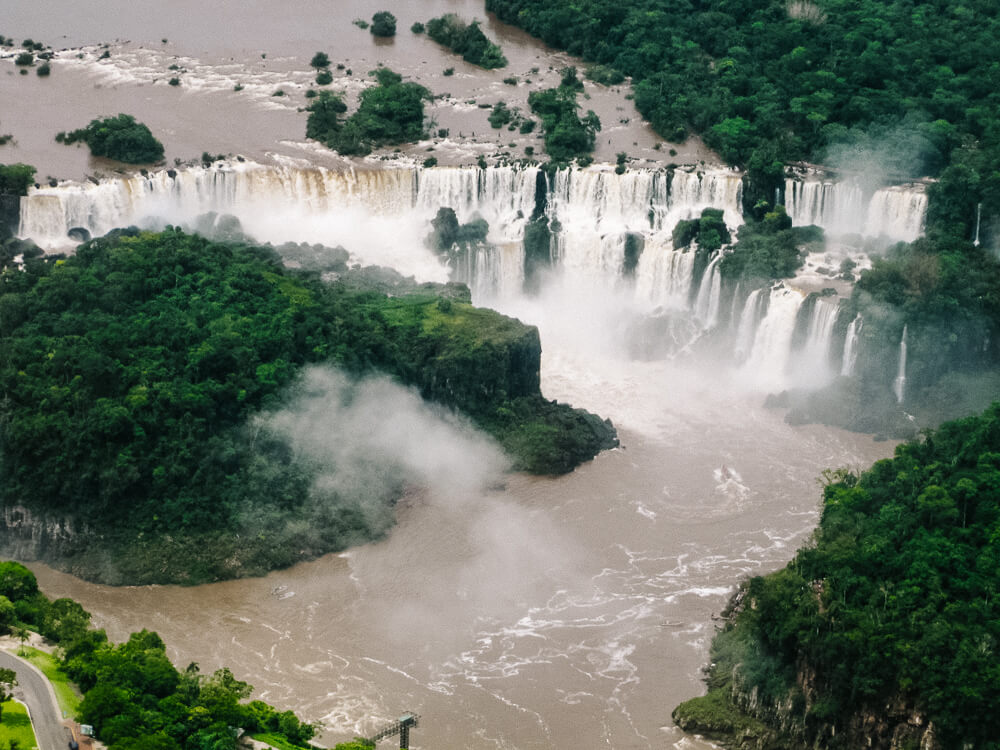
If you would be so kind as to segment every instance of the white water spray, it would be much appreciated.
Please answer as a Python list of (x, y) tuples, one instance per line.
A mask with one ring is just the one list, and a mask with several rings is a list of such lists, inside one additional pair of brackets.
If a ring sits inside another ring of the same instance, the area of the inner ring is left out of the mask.
[(863, 325), (863, 320), (862, 316), (859, 312), (849, 325), (846, 334), (842, 363), (840, 374), (843, 376), (853, 376), (858, 356), (860, 337)]
[(907, 327), (905, 324), (899, 346), (899, 355), (897, 375), (893, 383), (893, 390), (898, 403), (904, 402), (906, 383), (907, 345)]

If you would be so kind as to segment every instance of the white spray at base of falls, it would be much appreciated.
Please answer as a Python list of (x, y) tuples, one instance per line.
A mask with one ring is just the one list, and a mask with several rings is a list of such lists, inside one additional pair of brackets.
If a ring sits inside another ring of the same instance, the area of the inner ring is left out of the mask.
[[(34, 189), (21, 203), (20, 236), (33, 238), (48, 249), (70, 249), (67, 230), (80, 226), (96, 237), (120, 226), (191, 225), (206, 212), (235, 215), (247, 235), (265, 243), (303, 242), (346, 247), (355, 262), (388, 266), (422, 281), (462, 281), (471, 288), (474, 300), (509, 313), (523, 293), (525, 282), (524, 233), (529, 221), (542, 211), (552, 231), (553, 268), (545, 287), (556, 277), (579, 298), (576, 323), (588, 309), (601, 311), (607, 330), (600, 335), (638, 357), (688, 356), (715, 346), (754, 388), (820, 385), (830, 373), (828, 358), (836, 305), (830, 300), (818, 300), (803, 336), (795, 337), (795, 318), (806, 294), (783, 283), (769, 290), (729, 286), (720, 272), (725, 249), (706, 259), (696, 245), (675, 249), (671, 235), (679, 220), (697, 219), (705, 207), (720, 208), (731, 231), (741, 223), (741, 173), (726, 169), (628, 170), (619, 176), (608, 165), (544, 173), (539, 168), (516, 166), (427, 168), (397, 165), (338, 170), (310, 166), (232, 161), (80, 184)], [(482, 218), (490, 225), (486, 242), (445, 260), (425, 245), (435, 213), (444, 206), (453, 209), (460, 224)], [(810, 220), (835, 221), (839, 207), (856, 204), (857, 191), (797, 182), (789, 186), (790, 204)], [(887, 205), (908, 192), (885, 190), (881, 199)], [(856, 347), (846, 346), (845, 359), (853, 372)], [(791, 352), (793, 340), (805, 342), (798, 352)]]
[(897, 375), (893, 383), (893, 391), (899, 404), (903, 403), (905, 397), (906, 381), (907, 349), (907, 325), (904, 326), (899, 346), (899, 351)]
[(859, 312), (849, 325), (846, 333), (842, 364), (840, 374), (843, 376), (850, 376), (854, 374), (858, 356), (860, 336), (863, 326), (863, 320), (862, 316)]

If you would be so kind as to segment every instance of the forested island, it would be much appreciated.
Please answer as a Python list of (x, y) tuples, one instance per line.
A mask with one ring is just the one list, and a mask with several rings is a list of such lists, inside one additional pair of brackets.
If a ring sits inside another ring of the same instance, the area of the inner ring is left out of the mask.
[(379, 536), (391, 522), (390, 509), (407, 478), (382, 455), (367, 460), (378, 479), (350, 489), (315, 481), (320, 467), (299, 456), (271, 418), (314, 381), (301, 378), (309, 366), (325, 365), (351, 378), (384, 372), (417, 389), (423, 397), (457, 410), (496, 438), (509, 454), (515, 468), (546, 474), (565, 472), (617, 442), (611, 424), (583, 411), (545, 400), (538, 391), (540, 346), (537, 329), (471, 304), (465, 286), (418, 285), (390, 271), (347, 269), (345, 252), (311, 247), (315, 270), (290, 270), (272, 248), (212, 241), (171, 228), (158, 234), (127, 229), (82, 244), (69, 259), (26, 253), (20, 266), (9, 258), (0, 280), (0, 463), (7, 538), (25, 537), (36, 554), (83, 577), (117, 583), (196, 582), (260, 573)]

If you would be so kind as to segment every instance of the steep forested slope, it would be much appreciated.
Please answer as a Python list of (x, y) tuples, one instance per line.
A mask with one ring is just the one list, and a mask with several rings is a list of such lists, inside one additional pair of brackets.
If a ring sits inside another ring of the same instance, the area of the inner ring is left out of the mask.
[[(12, 263), (0, 276), (0, 493), (4, 507), (20, 505), (51, 519), (67, 519), (86, 532), (81, 539), (52, 539), (51, 558), (79, 557), (78, 573), (120, 580), (197, 580), (257, 572), (372, 537), (386, 528), (389, 507), (404, 480), (390, 465), (378, 465), (378, 480), (353, 492), (315, 487), (316, 467), (296, 460), (287, 440), (268, 427), (267, 415), (281, 407), (306, 364), (326, 364), (348, 373), (386, 372), (420, 389), (424, 396), (460, 410), (496, 435), (512, 454), (515, 466), (542, 473), (563, 473), (615, 442), (612, 426), (591, 414), (546, 401), (540, 394), (538, 329), (470, 305), (465, 287), (424, 287), (396, 282), (391, 296), (363, 275), (347, 273), (339, 283), (323, 283), (317, 274), (286, 270), (273, 249), (213, 242), (172, 229), (156, 235), (127, 229), (86, 243), (69, 259), (27, 258), (21, 270)], [(109, 554), (115, 565), (94, 569), (94, 559)], [(107, 550), (83, 543), (100, 540)]]
[(690, 700), (676, 709), (675, 720), (686, 729), (717, 734), (732, 744), (765, 737), (764, 747), (890, 747), (915, 747), (934, 736), (935, 747), (996, 748), (1000, 730), (1000, 662), (996, 655), (1000, 632), (1000, 405), (995, 404), (981, 416), (948, 423), (921, 439), (897, 447), (895, 459), (881, 461), (858, 477), (844, 471), (827, 473), (822, 519), (813, 544), (802, 549), (784, 570), (745, 582), (735, 598), (729, 621), (713, 642), (708, 697)]

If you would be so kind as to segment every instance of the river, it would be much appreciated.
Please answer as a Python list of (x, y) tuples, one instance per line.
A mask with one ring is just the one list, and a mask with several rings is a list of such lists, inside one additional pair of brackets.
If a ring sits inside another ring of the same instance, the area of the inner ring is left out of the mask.
[[(482, 495), (437, 493), (414, 487), (398, 506), (397, 523), (386, 539), (259, 578), (188, 588), (163, 586), (114, 588), (92, 585), (32, 562), (42, 588), (51, 597), (72, 596), (117, 640), (144, 626), (160, 632), (179, 667), (196, 660), (205, 673), (225, 665), (256, 687), (256, 696), (322, 724), (326, 745), (371, 733), (408, 710), (422, 717), (410, 740), (414, 748), (705, 748), (711, 745), (679, 733), (668, 718), (673, 705), (704, 690), (700, 677), (718, 614), (740, 578), (780, 567), (807, 540), (817, 520), (823, 468), (844, 466), (859, 469), (891, 453), (891, 444), (822, 427), (789, 427), (780, 411), (767, 410), (749, 372), (709, 361), (633, 360), (618, 340), (617, 315), (585, 286), (569, 287), (564, 294), (482, 300), (541, 327), (543, 393), (612, 418), (623, 445), (560, 479), (509, 475), (505, 485)], [(404, 5), (395, 40), (381, 45), (350, 22), (382, 8), (373, 2), (171, 3), (169, 16), (150, 2), (109, 2), (99, 19), (76, 3), (59, 1), (7, 9), (4, 33), (76, 49), (57, 58), (50, 79), (15, 75), (10, 61), (1, 61), (0, 94), (5, 104), (0, 130), (13, 133), (19, 143), (0, 152), (0, 160), (34, 162), (41, 177), (76, 178), (112, 169), (78, 149), (54, 144), (54, 131), (82, 126), (92, 117), (129, 110), (163, 137), (169, 159), (197, 159), (203, 151), (243, 154), (258, 161), (294, 159), (333, 164), (337, 161), (304, 140), (303, 93), (313, 75), (306, 65), (313, 52), (324, 49), (358, 74), (381, 60), (451, 98), (433, 108), (440, 127), (463, 133), (405, 149), (399, 157), (421, 160), (431, 147), (443, 163), (464, 163), (498, 148), (478, 103), (525, 100), (528, 85), (508, 86), (501, 79), (512, 74), (551, 86), (568, 59), (484, 15), (480, 2), (439, 0)], [(500, 42), (512, 64), (504, 72), (480, 72), (408, 31), (410, 24), (448, 11), (484, 18), (485, 32)], [(588, 84), (589, 102), (605, 122), (596, 157), (609, 162), (620, 149), (662, 165), (666, 148), (637, 118), (624, 89), (607, 91)], [(708, 155), (695, 142), (675, 158), (690, 163)], [(179, 88), (165, 83), (170, 63), (185, 68)], [(338, 71), (337, 82), (351, 95), (359, 88)], [(110, 41), (110, 57), (100, 61), (100, 41)], [(515, 153), (530, 142), (517, 137)]]

